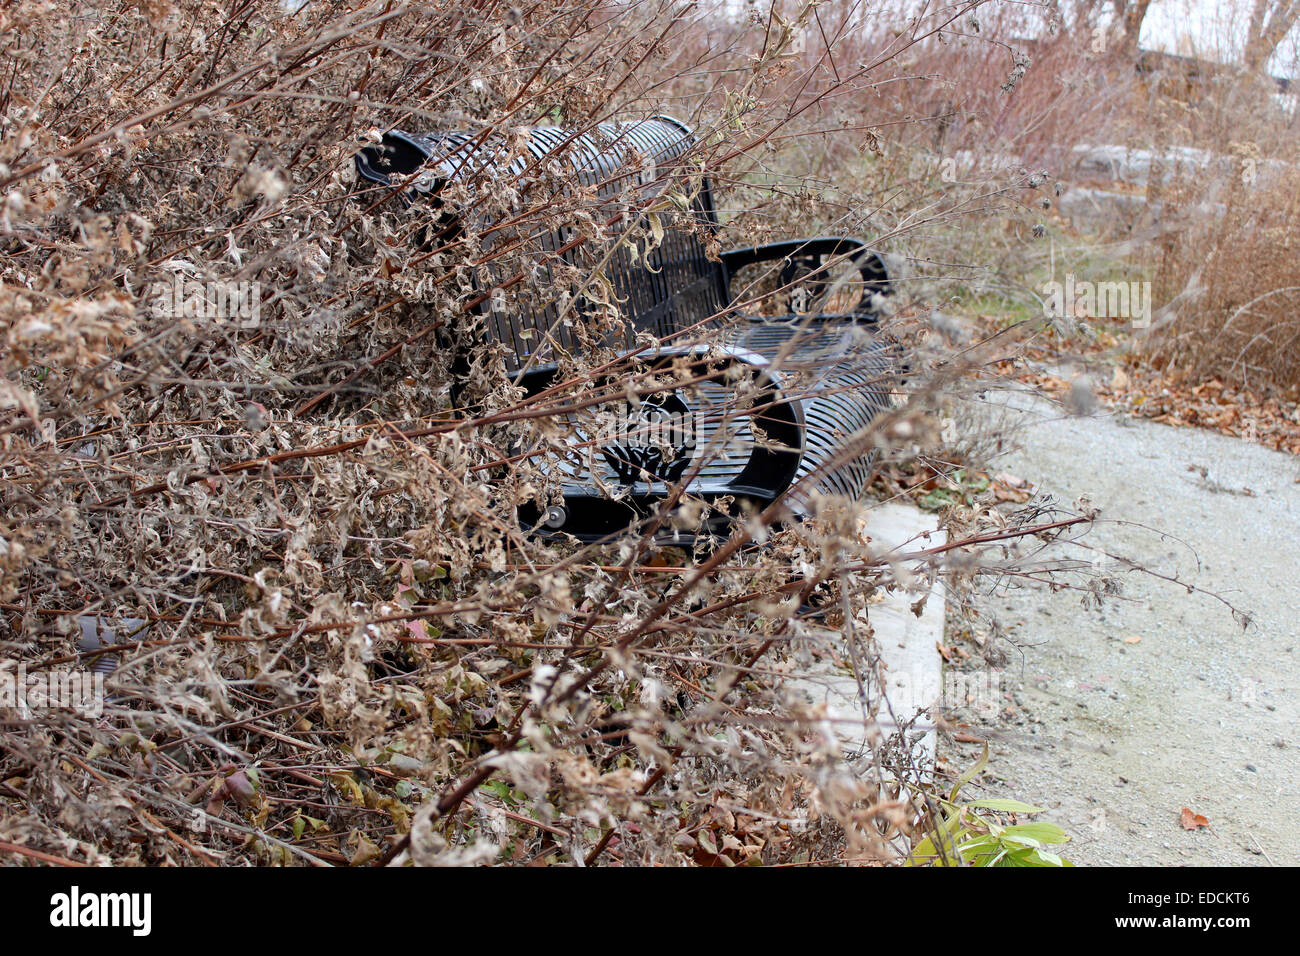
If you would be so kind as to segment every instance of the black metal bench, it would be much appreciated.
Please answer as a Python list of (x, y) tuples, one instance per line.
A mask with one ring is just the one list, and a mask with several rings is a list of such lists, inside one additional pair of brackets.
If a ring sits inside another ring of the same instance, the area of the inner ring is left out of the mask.
[[(683, 163), (695, 138), (687, 127), (668, 117), (636, 123), (605, 124), (585, 136), (547, 127), (529, 130), (527, 153), (502, 166), (500, 141), (459, 132), (414, 135), (393, 131), (355, 156), (359, 175), (409, 205), (431, 202), (430, 223), (417, 240), (430, 247), (457, 235), (468, 212), (438, 203), (449, 182), (517, 175), (559, 157), (565, 177), (603, 204), (627, 197), (630, 184), (649, 209), (672, 190), (690, 182), (686, 228), (666, 229), (657, 247), (639, 256), (617, 241), (599, 257), (602, 272), (627, 317), (621, 340), (601, 340), (634, 356), (616, 375), (591, 383), (618, 396), (618, 374), (650, 385), (592, 407), (570, 402), (567, 446), (557, 450), (559, 487), (523, 517), (535, 530), (595, 540), (623, 532), (670, 494), (710, 504), (725, 500), (732, 516), (748, 502), (761, 507), (785, 495), (795, 513), (809, 510), (818, 492), (859, 498), (865, 492), (875, 451), (874, 419), (890, 406), (897, 366), (896, 347), (875, 328), (892, 285), (883, 259), (860, 240), (843, 237), (800, 239), (712, 254), (707, 244), (719, 227), (710, 183)], [(565, 319), (575, 300), (559, 287), (554, 297), (507, 306), (487, 287), (476, 307), (476, 334), (507, 346), (506, 369), (530, 397), (557, 383), (564, 356), (583, 350)], [(535, 236), (544, 275), (579, 261), (582, 236), (565, 225)], [(727, 516), (707, 513), (688, 536), (724, 523)], [(776, 314), (756, 314), (760, 298), (779, 307)]]

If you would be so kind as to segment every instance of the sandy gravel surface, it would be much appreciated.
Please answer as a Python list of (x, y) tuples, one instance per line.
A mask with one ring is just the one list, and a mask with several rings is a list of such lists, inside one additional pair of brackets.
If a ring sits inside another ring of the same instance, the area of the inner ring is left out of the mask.
[[(1300, 489), (1300, 459), (1200, 429), (1173, 427), (1106, 414), (1078, 419), (1023, 393), (1000, 393), (1013, 410), (1020, 447), (995, 465), (1038, 484), (1067, 504), (1086, 494), (1103, 515), (1086, 542), (1217, 594), (1253, 614), (1255, 623), (1243, 632), (1230, 610), (1216, 600), (1102, 560), (1101, 570), (1119, 578), (1123, 593), (1087, 609), (1074, 591), (1013, 590), (980, 596), (978, 604), (985, 618), (995, 617), (1005, 636), (989, 639), (991, 664), (976, 654), (963, 665), (965, 706), (948, 709), (992, 744), (985, 792), (1035, 802), (1074, 837), (1063, 853), (1080, 864), (1183, 864), (1300, 865)], [(940, 744), (948, 759), (962, 766), (973, 762), (981, 748), (949, 738)], [(1187, 832), (1178, 820), (1183, 806), (1207, 817), (1211, 828)], [(961, 639), (962, 625), (949, 615), (949, 641), (977, 651), (975, 641)], [(1097, 553), (1069, 547), (1073, 557), (1097, 561)]]

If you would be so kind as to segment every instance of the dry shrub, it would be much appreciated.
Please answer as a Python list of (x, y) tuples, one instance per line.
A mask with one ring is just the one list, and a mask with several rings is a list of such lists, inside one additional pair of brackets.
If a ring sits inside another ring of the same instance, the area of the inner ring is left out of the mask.
[[(1120, 255), (1152, 279), (1156, 329), (1142, 343), (1142, 352), (1155, 366), (1191, 378), (1217, 377), (1253, 386), (1297, 387), (1295, 343), (1297, 267), (1294, 246), (1297, 154), (1294, 145), (1297, 116), (1293, 102), (1279, 97), (1277, 85), (1232, 63), (1216, 63), (1226, 52), (1183, 50), (1181, 56), (1144, 52), (1139, 60), (1118, 50), (1100, 60), (1077, 57), (1086, 44), (1086, 24), (1062, 31), (1061, 89), (1088, 90), (1096, 99), (1055, 111), (1043, 129), (1061, 165), (1047, 164), (1069, 179), (1076, 170), (1071, 148), (1081, 145), (1124, 147), (1134, 164), (1125, 183), (1089, 181), (1089, 185), (1115, 190), (1134, 203), (1146, 202), (1146, 212), (1114, 224), (1127, 241), (1110, 247), (1087, 244), (1080, 258)], [(1099, 280), (1127, 278), (1127, 269), (1111, 263)], [(1242, 32), (1225, 24), (1224, 38)], [(1249, 5), (1237, 5), (1236, 13), (1247, 17)], [(1114, 207), (1133, 210), (1132, 202)]]
[[(839, 73), (828, 55), (793, 56), (794, 27), (811, 29), (814, 6), (738, 21), (722, 8), (681, 16), (672, 3), (572, 0), (518, 7), (487, 0), (409, 4), (160, 3), (16, 3), (0, 10), (5, 59), (0, 222), (0, 667), (62, 674), (86, 666), (76, 615), (95, 615), (124, 635), (103, 716), (0, 708), (0, 843), (93, 862), (358, 863), (376, 860), (732, 863), (812, 858), (897, 860), (921, 807), (901, 785), (917, 769), (874, 750), (863, 775), (848, 771), (819, 711), (792, 702), (782, 688), (818, 629), (799, 609), (814, 599), (857, 622), (855, 661), (874, 661), (865, 606), (893, 574), (860, 537), (863, 505), (824, 500), (815, 519), (782, 527), (780, 507), (736, 522), (733, 533), (699, 554), (658, 557), (651, 532), (671, 517), (661, 510), (616, 543), (598, 548), (531, 538), (518, 524), (516, 505), (546, 500), (556, 487), (557, 409), (623, 368), (603, 337), (622, 329), (618, 304), (592, 294), (571, 332), (590, 347), (563, 357), (566, 387), (532, 402), (506, 381), (499, 350), (476, 338), (471, 309), (492, 277), (517, 276), (501, 304), (561, 301), (566, 289), (586, 287), (618, 237), (656, 241), (634, 190), (605, 207), (550, 167), (517, 178), (472, 176), (449, 197), (481, 214), (425, 252), (415, 237), (439, 220), (358, 191), (350, 157), (385, 128), (496, 130), (504, 160), (524, 154), (516, 129), (545, 121), (585, 131), (597, 122), (672, 112), (698, 125), (701, 142), (675, 176), (720, 175), (771, 145), (840, 132), (813, 104), (861, 98), (897, 50)], [(257, 324), (159, 308), (156, 291), (179, 282), (259, 284)], [(570, 271), (548, 277), (536, 268), (539, 232), (576, 222), (590, 237)], [(926, 440), (931, 426), (916, 403), (855, 441), (857, 450)], [(452, 407), (449, 340), (466, 346), (473, 407)], [(1016, 518), (994, 513), (964, 519), (991, 542), (1016, 534)], [(867, 223), (859, 200), (818, 222), (852, 232)], [(746, 214), (773, 220), (800, 224), (768, 196)], [(920, 39), (964, 14), (949, 8), (916, 24)], [(901, 225), (905, 218), (883, 195), (869, 204)], [(691, 229), (687, 217), (663, 211), (665, 229)], [(960, 573), (971, 575), (979, 549), (965, 547)], [(927, 395), (919, 365), (911, 387)], [(864, 687), (880, 677), (864, 662)]]
[[(1234, 141), (1197, 168), (1181, 171), (1170, 184), (1151, 188), (1149, 200), (1160, 204), (1159, 236), (1139, 257), (1154, 269), (1153, 298), (1159, 312), (1146, 350), (1155, 366), (1198, 379), (1217, 377), (1254, 389), (1279, 388), (1293, 397), (1300, 392), (1300, 363), (1296, 348), (1300, 335), (1300, 258), (1296, 238), (1300, 217), (1300, 170), (1293, 150), (1262, 152), (1257, 140)], [(1259, 133), (1243, 122), (1240, 134)]]
[[(1070, 166), (1076, 146), (1104, 141), (1108, 130), (1132, 113), (1141, 88), (1132, 66), (1113, 43), (1098, 54), (1090, 22), (1065, 20), (1056, 4), (990, 4), (954, 10), (950, 28), (915, 40), (897, 7), (828, 3), (817, 9), (828, 34), (842, 28), (844, 10), (861, 11), (859, 22), (836, 50), (838, 64), (879, 63), (872, 79), (853, 99), (833, 94), (818, 103), (818, 126), (828, 134), (790, 136), (776, 155), (754, 152), (735, 161), (737, 225), (758, 239), (774, 237), (790, 221), (816, 222), (827, 230), (846, 220), (862, 233), (876, 237), (910, 264), (904, 286), (910, 300), (945, 309), (952, 300), (1011, 297), (1037, 305), (1028, 277), (1047, 255), (1046, 243), (1036, 242), (1055, 202), (1054, 176)], [(801, 56), (810, 60), (819, 51), (810, 43)], [(801, 73), (792, 81), (802, 89), (807, 82)]]

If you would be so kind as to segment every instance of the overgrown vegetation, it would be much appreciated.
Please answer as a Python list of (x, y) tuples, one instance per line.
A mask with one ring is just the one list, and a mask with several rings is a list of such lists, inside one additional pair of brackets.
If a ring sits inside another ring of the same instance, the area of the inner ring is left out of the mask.
[[(822, 713), (786, 691), (822, 621), (842, 626), (865, 690), (881, 686), (866, 606), (898, 573), (864, 539), (865, 504), (818, 498), (812, 519), (794, 523), (783, 507), (745, 514), (696, 553), (654, 540), (675, 515), (662, 508), (613, 545), (589, 547), (527, 535), (516, 506), (550, 499), (567, 435), (557, 410), (632, 369), (606, 341), (626, 317), (602, 291), (598, 266), (617, 242), (647, 248), (692, 224), (676, 204), (628, 190), (610, 210), (551, 166), (457, 182), (445, 198), (477, 216), (429, 251), (416, 238), (438, 221), (358, 188), (351, 157), (387, 129), (460, 129), (497, 138), (502, 161), (527, 158), (528, 128), (545, 123), (585, 132), (600, 122), (672, 114), (696, 127), (698, 141), (671, 186), (688, 193), (707, 175), (720, 184), (727, 247), (824, 231), (868, 237), (906, 266), (900, 307), (888, 327), (914, 354), (906, 401), (850, 445), (912, 459), (939, 443), (936, 398), (1002, 352), (930, 313), (934, 301), (994, 293), (1015, 282), (1014, 259), (1035, 243), (1052, 181), (1039, 169), (1080, 134), (1064, 108), (1108, 109), (1095, 90), (1028, 76), (1029, 56), (1004, 38), (1054, 17), (975, 1), (909, 15), (848, 3), (688, 7), (663, 2), (244, 4), (19, 2), (0, 9), (7, 75), (0, 77), (0, 331), (0, 664), (8, 674), (70, 672), (88, 665), (76, 617), (95, 615), (124, 634), (103, 715), (0, 708), (0, 845), (29, 859), (129, 863), (655, 863), (900, 862), (933, 822), (908, 749), (885, 739), (852, 771)], [(986, 551), (1021, 534), (1047, 540), (1086, 520), (1012, 495), (989, 506), (960, 478), (957, 494), (934, 500), (950, 519), (949, 545), (927, 549), (925, 572), (958, 587), (978, 576)], [(582, 348), (560, 355), (563, 385), (531, 399), (512, 386), (474, 311), (485, 298), (504, 311), (526, 300), (554, 303)], [(159, 289), (255, 283), (255, 322), (159, 306)], [(538, 235), (576, 225), (583, 238), (573, 262), (541, 271)], [(993, 215), (995, 255), (970, 254), (960, 223)], [(449, 340), (469, 345), (467, 397), (452, 405)]]
[(1285, 163), (1274, 156), (1266, 163), (1256, 143), (1233, 143), (1231, 158), (1214, 172), (1199, 171), (1159, 193), (1180, 226), (1163, 230), (1146, 255), (1156, 263), (1155, 297), (1167, 309), (1151, 346), (1152, 359), (1159, 366), (1198, 383), (1218, 376), (1227, 381), (1261, 391), (1271, 388), (1292, 401), (1300, 397), (1300, 258), (1297, 254), (1297, 228), (1300, 223), (1300, 171), (1289, 154)]
[(1047, 847), (1068, 842), (1069, 836), (1056, 824), (1036, 821), (1019, 822), (1019, 817), (1040, 814), (1043, 809), (1012, 799), (984, 799), (961, 804), (957, 803), (961, 789), (982, 771), (988, 760), (987, 744), (981, 758), (958, 778), (946, 800), (942, 800), (937, 826), (914, 849), (908, 864), (922, 866), (1032, 867), (1060, 867), (1073, 865)]

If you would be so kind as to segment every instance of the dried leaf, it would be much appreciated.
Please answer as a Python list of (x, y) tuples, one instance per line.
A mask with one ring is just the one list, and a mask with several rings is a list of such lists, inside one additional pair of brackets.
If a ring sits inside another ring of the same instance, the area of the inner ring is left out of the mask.
[(1187, 807), (1182, 807), (1180, 817), (1180, 823), (1185, 830), (1196, 830), (1200, 828), (1208, 828), (1210, 824), (1208, 818), (1194, 812)]

